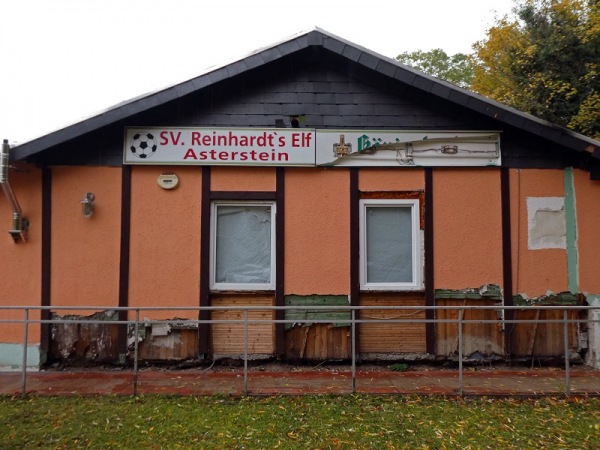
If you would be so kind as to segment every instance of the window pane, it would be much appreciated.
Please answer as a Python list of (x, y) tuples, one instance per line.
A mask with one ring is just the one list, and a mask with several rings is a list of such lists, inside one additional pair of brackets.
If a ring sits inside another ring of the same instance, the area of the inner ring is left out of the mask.
[(256, 206), (217, 205), (216, 243), (216, 255), (215, 282), (220, 283), (271, 283), (271, 206)]
[(411, 207), (367, 207), (366, 214), (366, 232), (367, 272), (366, 281), (370, 283), (384, 283), (413, 282), (412, 229)]

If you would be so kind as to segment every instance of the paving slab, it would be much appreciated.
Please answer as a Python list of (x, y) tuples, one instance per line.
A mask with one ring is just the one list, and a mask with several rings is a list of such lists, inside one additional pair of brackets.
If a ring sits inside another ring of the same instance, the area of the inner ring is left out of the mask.
[[(195, 370), (142, 370), (136, 375), (130, 370), (78, 370), (74, 371), (44, 371), (27, 373), (25, 384), (27, 394), (42, 395), (143, 395), (282, 395), (366, 393), (375, 394), (460, 395), (460, 379), (458, 370), (431, 370), (399, 372), (388, 370), (357, 370), (353, 388), (352, 372), (348, 370), (337, 370), (249, 371), (246, 378), (243, 371)], [(485, 396), (520, 396), (565, 395), (566, 389), (565, 369), (543, 369), (511, 370), (468, 370), (462, 373), (462, 395)], [(575, 368), (569, 372), (570, 395), (600, 396), (600, 372), (584, 368)], [(0, 395), (22, 395), (23, 374), (19, 372), (0, 372)]]

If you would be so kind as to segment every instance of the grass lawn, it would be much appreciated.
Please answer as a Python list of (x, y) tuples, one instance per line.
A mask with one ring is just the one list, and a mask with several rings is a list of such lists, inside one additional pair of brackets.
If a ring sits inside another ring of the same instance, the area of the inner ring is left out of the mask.
[(258, 397), (181, 397), (160, 396), (130, 397), (30, 397), (26, 399), (0, 397), (0, 449), (34, 448), (122, 448), (131, 449), (154, 448), (374, 448), (546, 448), (600, 449), (600, 399), (551, 399), (524, 400), (479, 398), (475, 399), (359, 395), (340, 396)]

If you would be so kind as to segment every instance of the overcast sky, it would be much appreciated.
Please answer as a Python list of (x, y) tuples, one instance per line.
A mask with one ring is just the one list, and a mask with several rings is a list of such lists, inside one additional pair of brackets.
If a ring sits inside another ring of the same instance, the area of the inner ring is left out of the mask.
[(16, 142), (23, 142), (74, 122), (126, 99), (191, 78), (213, 66), (236, 60), (258, 49), (281, 41), (299, 32), (319, 27), (342, 38), (391, 58), (405, 51), (443, 49), (448, 53), (471, 53), (471, 44), (482, 39), (495, 18), (510, 13), (514, 0), (369, 0), (365, 1), (315, 0), (294, 1), (248, 0), (195, 1), (189, 0), (0, 0), (0, 138)]

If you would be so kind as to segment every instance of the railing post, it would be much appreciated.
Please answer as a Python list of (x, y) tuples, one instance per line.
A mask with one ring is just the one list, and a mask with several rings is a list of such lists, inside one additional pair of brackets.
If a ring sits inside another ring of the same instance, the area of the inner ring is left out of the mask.
[(21, 397), (24, 398), (26, 397), (26, 390), (27, 368), (27, 354), (28, 336), (29, 308), (24, 308), (24, 337), (23, 350), (22, 373), (22, 390)]
[(462, 398), (464, 392), (463, 379), (463, 313), (464, 309), (460, 309), (458, 316), (458, 348), (459, 370), (459, 394)]
[(355, 393), (356, 389), (356, 334), (355, 336), (356, 329), (356, 325), (355, 321), (356, 315), (356, 311), (353, 307), (351, 310), (351, 366), (352, 388), (352, 393)]
[(244, 311), (244, 395), (247, 396), (248, 394), (248, 343), (249, 338), (248, 327), (248, 310), (247, 307)]
[(138, 361), (139, 339), (139, 308), (136, 308), (135, 312), (134, 335), (134, 382), (133, 395), (137, 397), (138, 379)]
[(565, 360), (565, 393), (568, 398), (570, 395), (570, 363), (569, 359), (570, 359), (569, 345), (568, 322), (568, 310), (565, 308), (563, 317), (564, 319), (564, 338)]

